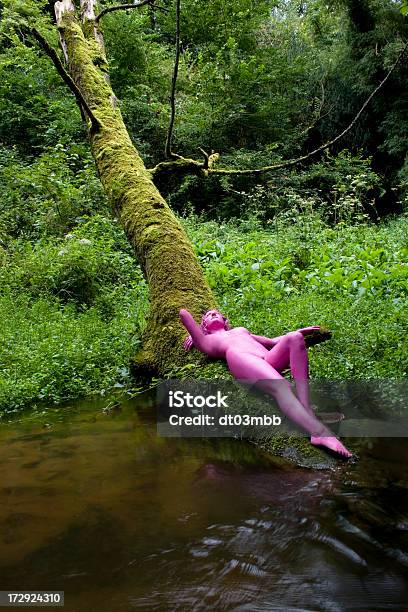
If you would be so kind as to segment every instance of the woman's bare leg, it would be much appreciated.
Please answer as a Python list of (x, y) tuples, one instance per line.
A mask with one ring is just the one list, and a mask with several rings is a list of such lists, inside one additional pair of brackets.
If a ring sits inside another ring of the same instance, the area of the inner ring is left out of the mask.
[[(310, 413), (314, 414), (314, 409), (310, 402), (309, 375), (309, 366), (307, 349), (303, 334), (298, 331), (287, 333), (272, 349), (271, 349), (265, 359), (273, 367), (280, 372), (289, 367), (296, 386), (296, 391), (298, 398), (302, 404)], [(328, 413), (322, 413), (320, 416), (324, 422), (337, 422), (343, 419), (345, 415), (340, 412), (332, 412)]]
[(231, 372), (235, 378), (243, 380), (251, 380), (260, 388), (274, 397), (283, 413), (291, 420), (312, 435), (330, 435), (330, 431), (316, 418), (313, 411), (308, 411), (296, 397), (293, 393), (288, 382), (282, 376), (278, 371), (261, 357), (254, 355), (230, 349), (226, 356), (228, 365)]
[(313, 410), (307, 410), (291, 390), (290, 385), (274, 367), (261, 357), (231, 349), (227, 351), (226, 358), (230, 371), (237, 380), (251, 380), (260, 388), (275, 398), (281, 411), (292, 421), (310, 434), (312, 444), (325, 446), (347, 457), (351, 455), (338, 439), (334, 437), (328, 428), (316, 418)]
[(309, 370), (307, 350), (303, 334), (301, 332), (295, 331), (287, 334), (271, 349), (265, 359), (269, 364), (279, 372), (281, 372), (288, 367), (290, 367), (291, 374), (295, 382), (297, 395), (299, 400), (308, 412), (314, 413), (310, 403), (309, 380)]

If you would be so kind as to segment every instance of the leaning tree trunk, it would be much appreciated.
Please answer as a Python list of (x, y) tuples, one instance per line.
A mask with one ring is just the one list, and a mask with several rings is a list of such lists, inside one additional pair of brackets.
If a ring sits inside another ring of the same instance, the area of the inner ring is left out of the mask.
[(143, 271), (149, 287), (150, 309), (146, 330), (143, 337), (143, 349), (135, 359), (136, 366), (142, 371), (164, 373), (186, 361), (186, 356), (182, 348), (182, 340), (186, 333), (179, 322), (178, 313), (181, 307), (187, 308), (196, 316), (215, 305), (215, 301), (185, 232), (152, 181), (151, 176), (130, 139), (109, 81), (107, 63), (102, 36), (98, 24), (95, 20), (95, 0), (81, 0), (82, 16), (80, 20), (71, 0), (64, 0), (55, 4), (57, 22), (69, 73), (99, 125), (96, 130), (89, 124), (90, 144), (102, 184), (115, 214), (122, 224)]

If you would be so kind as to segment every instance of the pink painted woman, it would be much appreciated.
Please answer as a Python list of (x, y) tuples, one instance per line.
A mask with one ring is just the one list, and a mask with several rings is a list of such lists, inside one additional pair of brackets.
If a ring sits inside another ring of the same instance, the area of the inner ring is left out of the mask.
[[(316, 416), (310, 403), (309, 394), (308, 356), (304, 336), (309, 333), (320, 329), (319, 326), (306, 327), (272, 339), (252, 334), (244, 327), (231, 328), (227, 319), (218, 310), (210, 310), (203, 315), (201, 325), (197, 324), (192, 315), (186, 309), (180, 309), (180, 320), (191, 335), (184, 341), (184, 347), (187, 351), (193, 346), (210, 357), (226, 360), (231, 374), (238, 380), (252, 381), (263, 390), (275, 398), (282, 413), (307, 432), (313, 445), (322, 446), (347, 458), (353, 456), (345, 447)], [(282, 372), (289, 367), (295, 383), (297, 396), (292, 392), (289, 382), (283, 378)], [(275, 384), (278, 379), (281, 383)]]

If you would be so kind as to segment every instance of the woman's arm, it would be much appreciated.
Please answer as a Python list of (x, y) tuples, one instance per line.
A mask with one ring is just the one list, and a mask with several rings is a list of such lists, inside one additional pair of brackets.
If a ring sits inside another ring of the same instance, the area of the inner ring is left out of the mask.
[(271, 339), (263, 336), (259, 336), (257, 335), (251, 334), (252, 337), (266, 348), (269, 349), (273, 348), (277, 343), (283, 336), (276, 337)]
[(208, 342), (209, 338), (203, 332), (200, 326), (198, 325), (189, 311), (185, 309), (180, 309), (179, 314), (181, 321), (190, 334), (193, 341), (195, 347), (204, 353), (208, 353)]
[[(277, 337), (271, 339), (263, 336), (259, 336), (251, 334), (252, 337), (266, 348), (269, 349), (273, 348), (284, 336), (284, 335)], [(312, 326), (304, 328), (298, 329), (297, 331), (301, 332), (304, 336), (312, 334), (320, 330), (320, 326)]]
[[(281, 339), (286, 336), (278, 336), (275, 338), (267, 338), (264, 336), (255, 336), (255, 334), (251, 334), (252, 337), (266, 348), (269, 349), (273, 348)], [(320, 331), (320, 325), (313, 325), (310, 327), (304, 327), (295, 331), (298, 331), (305, 336), (313, 334), (315, 332)]]

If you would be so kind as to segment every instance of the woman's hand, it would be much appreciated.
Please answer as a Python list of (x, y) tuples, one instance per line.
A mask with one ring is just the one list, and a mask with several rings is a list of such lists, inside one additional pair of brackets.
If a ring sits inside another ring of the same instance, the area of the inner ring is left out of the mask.
[(185, 351), (189, 351), (192, 347), (193, 345), (193, 341), (191, 336), (189, 336), (184, 340), (183, 345), (183, 347)]
[(320, 331), (321, 327), (319, 326), (311, 326), (303, 328), (296, 330), (300, 332), (304, 335), (318, 331)]

